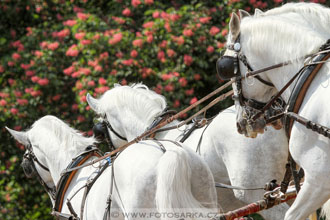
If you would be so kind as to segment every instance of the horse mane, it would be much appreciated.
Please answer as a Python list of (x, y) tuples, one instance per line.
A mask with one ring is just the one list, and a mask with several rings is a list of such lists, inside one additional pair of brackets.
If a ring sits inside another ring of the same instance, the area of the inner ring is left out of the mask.
[[(167, 105), (164, 97), (151, 90), (144, 84), (139, 83), (137, 84), (133, 84), (129, 86), (120, 86), (118, 85), (104, 93), (99, 100), (99, 105), (100, 113), (104, 113), (114, 111), (119, 112), (123, 114), (122, 119), (132, 120), (134, 118), (140, 121), (134, 126), (146, 125), (154, 120), (157, 116), (163, 112)], [(132, 121), (129, 122), (133, 123)]]
[(80, 151), (84, 150), (87, 146), (92, 145), (98, 141), (93, 137), (86, 137), (80, 132), (70, 127), (68, 124), (56, 117), (51, 115), (48, 115), (41, 118), (34, 123), (28, 132), (29, 138), (33, 138), (37, 142), (38, 142), (40, 146), (50, 146), (54, 144), (58, 145), (60, 150), (61, 149), (76, 151), (76, 150)]
[[(322, 44), (324, 44), (330, 35), (330, 9), (318, 4), (312, 3), (289, 3), (280, 7), (272, 9), (261, 14), (244, 18), (241, 23), (241, 31), (245, 33), (242, 37), (249, 35), (246, 46), (248, 51), (252, 49), (257, 50), (257, 53), (262, 54), (267, 47), (271, 51), (271, 54), (281, 54), (280, 58), (281, 60), (275, 60), (275, 62), (282, 62), (288, 60), (295, 60), (303, 56), (317, 51)], [(296, 45), (291, 47), (287, 45)]]

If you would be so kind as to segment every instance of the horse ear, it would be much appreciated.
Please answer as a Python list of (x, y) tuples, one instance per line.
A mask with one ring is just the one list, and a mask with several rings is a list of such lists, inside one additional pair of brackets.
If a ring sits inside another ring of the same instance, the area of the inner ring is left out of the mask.
[(27, 136), (26, 133), (27, 132), (21, 132), (13, 130), (7, 127), (5, 127), (8, 131), (15, 139), (16, 140), (20, 143), (26, 146), (29, 145), (29, 141)]
[(254, 14), (256, 18), (258, 16), (263, 14), (265, 13), (261, 10), (257, 8), (255, 8), (255, 13)]
[(242, 18), (247, 17), (251, 16), (247, 11), (240, 9), (239, 8), (239, 13), (240, 19), (244, 19)]
[(230, 40), (234, 41), (236, 40), (240, 32), (240, 21), (238, 15), (236, 13), (232, 13), (231, 20), (230, 18), (229, 26), (230, 32), (232, 36), (232, 39)]
[(92, 110), (98, 113), (99, 111), (99, 100), (98, 100), (94, 98), (88, 93), (87, 92), (86, 99), (89, 106), (90, 106)]

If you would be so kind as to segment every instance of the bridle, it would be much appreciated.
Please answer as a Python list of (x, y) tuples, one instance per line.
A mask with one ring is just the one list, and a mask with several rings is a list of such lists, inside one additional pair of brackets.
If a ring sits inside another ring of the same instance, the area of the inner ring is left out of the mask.
[(29, 140), (29, 142), (27, 146), (25, 146), (27, 151), (24, 153), (23, 158), (23, 162), (21, 163), (22, 169), (23, 167), (24, 172), (28, 178), (31, 178), (35, 176), (40, 183), (44, 188), (46, 191), (52, 198), (55, 202), (56, 196), (56, 186), (50, 188), (40, 175), (37, 170), (35, 164), (36, 163), (43, 169), (48, 172), (50, 172), (48, 168), (40, 162), (33, 152), (32, 145)]
[(102, 139), (100, 140), (105, 139), (108, 144), (111, 151), (115, 149), (115, 147), (111, 138), (111, 136), (109, 130), (115, 134), (116, 136), (122, 140), (127, 142), (128, 141), (126, 137), (124, 137), (117, 132), (111, 125), (109, 121), (107, 119), (105, 114), (104, 116), (102, 116), (99, 120), (93, 127), (93, 132), (96, 137)]

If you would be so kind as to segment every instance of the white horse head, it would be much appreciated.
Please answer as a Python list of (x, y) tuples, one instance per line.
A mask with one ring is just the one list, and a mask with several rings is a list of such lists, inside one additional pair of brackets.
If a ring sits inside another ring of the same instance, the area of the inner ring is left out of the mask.
[[(291, 79), (303, 68), (306, 56), (318, 52), (320, 47), (326, 43), (330, 35), (330, 9), (314, 3), (290, 3), (255, 16), (247, 17), (239, 21), (236, 15), (232, 15), (228, 41), (229, 46), (239, 41), (241, 47), (236, 51), (230, 48), (226, 53), (230, 56), (236, 54), (241, 56), (245, 55), (246, 59), (239, 59), (240, 76), (244, 76), (247, 71), (247, 62), (255, 70), (286, 62), (290, 64), (263, 72), (259, 77), (273, 84), (274, 88), (259, 82), (256, 78), (242, 79), (240, 89), (237, 82), (235, 82), (235, 96), (243, 95), (247, 99), (254, 99), (260, 102), (267, 102), (274, 94), (282, 89), (287, 83)], [(306, 219), (308, 214), (320, 207), (330, 196), (330, 190), (324, 187), (317, 187), (317, 183), (329, 184), (330, 180), (329, 175), (329, 160), (322, 158), (330, 156), (329, 140), (295, 122), (292, 127), (289, 145), (292, 156), (305, 171), (305, 179), (303, 187), (293, 205), (286, 214), (285, 220), (294, 219)], [(298, 114), (323, 125), (329, 127), (330, 123), (328, 102), (326, 97), (329, 92), (329, 64), (324, 64), (314, 79), (305, 95)], [(246, 105), (236, 102), (237, 108), (237, 121), (242, 133), (250, 137), (255, 137), (259, 131), (249, 124), (249, 117)], [(293, 90), (295, 83), (292, 83), (281, 96), (287, 102)], [(318, 163), (310, 163), (312, 160)]]

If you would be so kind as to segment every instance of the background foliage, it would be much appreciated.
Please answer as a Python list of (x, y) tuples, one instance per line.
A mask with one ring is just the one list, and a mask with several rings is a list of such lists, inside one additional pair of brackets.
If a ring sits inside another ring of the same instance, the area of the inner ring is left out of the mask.
[[(224, 45), (230, 13), (240, 8), (253, 13), (255, 7), (265, 10), (283, 4), (282, 0), (261, 1), (253, 0), (246, 1), (230, 0), (221, 1), (149, 0), (118, 0), (114, 1), (100, 0), (31, 0), (21, 1), (1, 0), (0, 5), (0, 125), (1, 132), (0, 155), (0, 219), (53, 219), (50, 215), (51, 207), (49, 199), (36, 180), (27, 180), (19, 166), (24, 151), (23, 147), (13, 141), (4, 128), (6, 126), (17, 130), (26, 129), (37, 119), (47, 114), (53, 114), (66, 121), (75, 127), (91, 135), (93, 112), (89, 110), (85, 98), (87, 92), (97, 97), (117, 83), (124, 84), (142, 82), (167, 98), (169, 108), (180, 110), (196, 101), (219, 86), (222, 82), (217, 79), (215, 68), (215, 62)], [(232, 101), (228, 100), (209, 113), (213, 114), (230, 105)], [(323, 4), (330, 4), (323, 0), (313, 0)]]

